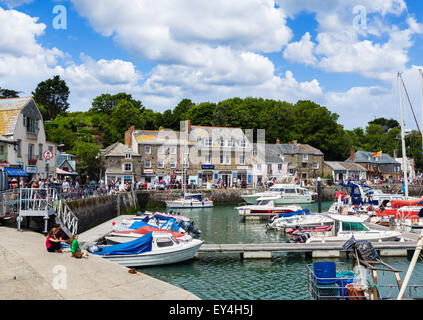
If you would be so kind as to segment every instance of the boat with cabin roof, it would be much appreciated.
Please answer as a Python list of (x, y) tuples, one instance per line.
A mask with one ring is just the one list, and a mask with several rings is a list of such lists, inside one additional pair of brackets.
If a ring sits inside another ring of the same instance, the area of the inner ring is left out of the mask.
[(275, 184), (267, 191), (250, 194), (245, 194), (240, 196), (249, 204), (255, 204), (259, 198), (266, 197), (279, 197), (274, 200), (275, 205), (288, 204), (293, 204), (310, 203), (314, 202), (315, 193), (310, 191), (306, 188), (301, 187), (300, 185), (292, 184)]

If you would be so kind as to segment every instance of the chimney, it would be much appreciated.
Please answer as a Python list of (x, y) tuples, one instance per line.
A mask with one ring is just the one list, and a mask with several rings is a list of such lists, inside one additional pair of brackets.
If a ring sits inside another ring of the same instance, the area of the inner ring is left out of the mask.
[(277, 138), (276, 143), (277, 144), (279, 145), (280, 144), (280, 140), (281, 139)]
[(355, 151), (353, 147), (350, 152), (350, 158), (351, 162), (355, 162)]
[(135, 126), (131, 126), (125, 133), (125, 145), (128, 145), (126, 146), (132, 147), (132, 134), (135, 130)]

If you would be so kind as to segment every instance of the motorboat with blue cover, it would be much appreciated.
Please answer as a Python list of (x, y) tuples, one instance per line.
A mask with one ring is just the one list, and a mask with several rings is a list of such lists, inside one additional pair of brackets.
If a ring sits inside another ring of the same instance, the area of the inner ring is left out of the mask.
[(88, 248), (91, 253), (99, 256), (105, 259), (122, 265), (128, 267), (136, 267), (162, 265), (176, 263), (192, 259), (202, 245), (203, 241), (196, 239), (191, 239), (191, 241), (186, 241), (182, 242), (177, 240), (173, 235), (169, 233), (150, 232), (132, 241), (124, 243), (101, 247), (97, 246), (93, 248)]

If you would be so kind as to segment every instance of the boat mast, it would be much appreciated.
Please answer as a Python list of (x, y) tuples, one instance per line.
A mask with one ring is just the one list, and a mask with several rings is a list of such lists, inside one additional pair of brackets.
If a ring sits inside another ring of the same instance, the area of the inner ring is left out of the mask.
[[(422, 110), (422, 128), (423, 126), (423, 73), (422, 69), (419, 69), (420, 79), (421, 88), (420, 92), (421, 96)], [(423, 135), (422, 137), (422, 154), (423, 152)]]
[(407, 161), (405, 143), (405, 137), (404, 128), (405, 124), (403, 114), (403, 103), (401, 87), (401, 73), (398, 72), (398, 87), (400, 103), (400, 109), (401, 125), (401, 129), (402, 151), (402, 163), (403, 167), (404, 183), (405, 199), (408, 200), (408, 189), (407, 168)]
[[(423, 228), (422, 231), (418, 239), (417, 245), (408, 269), (403, 283), (400, 290), (397, 300), (401, 300), (402, 299), (409, 281), (412, 274), (421, 252), (423, 245)], [(421, 68), (419, 71), (421, 79), (421, 89), (422, 109), (422, 122), (423, 120), (423, 74)]]

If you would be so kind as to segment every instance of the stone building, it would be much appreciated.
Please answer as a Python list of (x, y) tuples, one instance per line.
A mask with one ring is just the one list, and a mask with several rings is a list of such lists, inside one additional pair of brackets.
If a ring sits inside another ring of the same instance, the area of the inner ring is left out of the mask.
[(294, 140), (287, 144), (280, 144), (279, 139), (278, 139), (276, 144), (280, 145), (281, 154), (287, 164), (288, 175), (293, 176), (302, 180), (309, 179), (317, 178), (322, 176), (323, 172), (323, 166), (324, 154), (319, 150), (307, 144), (300, 144)]
[[(7, 171), (9, 176), (27, 176), (31, 178), (46, 178), (50, 176), (56, 176), (56, 157), (57, 145), (54, 143), (46, 141), (46, 137), (41, 113), (32, 97), (24, 97), (20, 98), (0, 99), (0, 136), (8, 140), (6, 144), (7, 148), (3, 149), (3, 163), (4, 171)], [(48, 150), (53, 154), (53, 158), (47, 161), (43, 155)], [(5, 146), (4, 141), (1, 145)]]
[(251, 164), (252, 152), (252, 145), (240, 128), (228, 128), (197, 126), (191, 126), (189, 120), (182, 122), (181, 132), (162, 128), (158, 130), (137, 130), (132, 126), (125, 134), (125, 144), (136, 150), (142, 159), (142, 167), (141, 182), (153, 182), (163, 180), (167, 183), (183, 180), (184, 170), (187, 184), (193, 183), (200, 186), (210, 183), (220, 183), (227, 186), (231, 186), (237, 181), (244, 181), (248, 184), (252, 184), (252, 168)]
[(219, 184), (223, 186), (231, 187), (239, 183), (244, 183), (248, 185), (253, 184), (252, 163), (252, 157), (253, 145), (249, 140), (244, 132), (241, 128), (218, 127), (204, 126), (190, 126), (188, 121), (189, 134), (194, 142), (195, 140), (195, 147), (192, 153), (195, 164), (198, 169), (199, 184), (203, 185), (208, 183)]
[(381, 178), (393, 181), (400, 181), (402, 177), (401, 168), (401, 164), (397, 162), (394, 158), (389, 155), (383, 152), (380, 157), (372, 157), (373, 152), (359, 151), (355, 152), (352, 148), (350, 156), (345, 162), (350, 162), (357, 163), (361, 165), (366, 168), (367, 172), (367, 179), (372, 180)]
[(264, 183), (270, 180), (276, 179), (276, 182), (285, 182), (286, 178), (289, 178), (288, 169), (288, 164), (285, 160), (285, 156), (283, 155), (281, 145), (279, 144), (254, 144), (253, 157), (253, 182), (255, 186), (259, 185), (260, 183)]
[(190, 162), (190, 148), (195, 144), (185, 132), (179, 132), (168, 129), (150, 130), (137, 130), (132, 126), (125, 134), (125, 144), (132, 147), (138, 153), (141, 158), (141, 172), (140, 179), (141, 183), (152, 183), (164, 180), (166, 183), (170, 183), (173, 177), (174, 182), (183, 180), (183, 170), (186, 169), (186, 183), (198, 183), (197, 172), (197, 168)]
[(333, 178), (333, 182), (339, 182), (343, 181), (345, 182), (349, 179), (354, 181), (361, 180), (367, 180), (367, 172), (366, 168), (361, 165), (357, 163), (348, 162), (330, 161), (323, 161), (323, 175), (326, 176), (331, 175)]
[(122, 186), (128, 183), (133, 185), (141, 179), (142, 171), (142, 162), (141, 157), (137, 152), (137, 151), (128, 146), (118, 142), (106, 148), (101, 150), (103, 166), (105, 170), (104, 174), (105, 178), (105, 183), (108, 185), (117, 183)]

